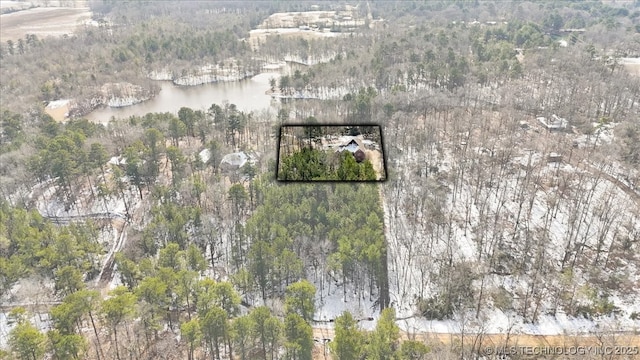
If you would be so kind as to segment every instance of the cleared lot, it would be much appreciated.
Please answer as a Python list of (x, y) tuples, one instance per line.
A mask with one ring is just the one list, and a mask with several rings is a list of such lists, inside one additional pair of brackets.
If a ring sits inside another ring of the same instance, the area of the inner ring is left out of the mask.
[(91, 18), (91, 13), (88, 8), (72, 8), (51, 7), (47, 8), (36, 8), (0, 15), (0, 41), (4, 42), (8, 40), (15, 41), (20, 38), (24, 38), (28, 34), (34, 34), (40, 38), (51, 36), (59, 36), (72, 33), (80, 25)]

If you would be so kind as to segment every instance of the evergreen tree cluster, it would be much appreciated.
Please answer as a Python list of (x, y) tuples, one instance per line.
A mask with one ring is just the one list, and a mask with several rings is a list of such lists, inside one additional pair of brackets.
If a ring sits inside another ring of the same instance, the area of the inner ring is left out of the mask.
[(26, 210), (10, 206), (6, 200), (0, 199), (0, 293), (7, 293), (19, 279), (32, 275), (40, 275), (54, 280), (56, 292), (63, 295), (84, 288), (83, 280), (89, 280), (96, 276), (99, 270), (98, 255), (104, 251), (103, 247), (97, 241), (97, 227), (90, 222), (79, 224), (72, 224), (65, 226), (57, 226), (45, 219), (35, 210)]
[(389, 308), (382, 311), (375, 328), (372, 332), (365, 332), (359, 329), (357, 320), (348, 311), (342, 314), (335, 320), (335, 337), (329, 345), (332, 354), (335, 359), (346, 360), (367, 359), (386, 360), (390, 359), (399, 360), (415, 360), (426, 359), (431, 349), (422, 342), (414, 340), (408, 340), (400, 342), (400, 331), (398, 326), (395, 322), (395, 311)]
[[(372, 181), (378, 179), (370, 161), (367, 159), (361, 162), (357, 162), (354, 155), (346, 151), (339, 154), (329, 154), (324, 151), (305, 147), (298, 151), (281, 159), (278, 175), (278, 180), (293, 181)], [(337, 161), (337, 165), (333, 164)]]
[(250, 240), (248, 259), (249, 271), (264, 299), (279, 294), (287, 284), (305, 275), (304, 269), (317, 269), (320, 264), (327, 264), (326, 271), (342, 279), (346, 289), (347, 284), (353, 284), (361, 290), (368, 286), (369, 294), (377, 293), (381, 304), (388, 303), (386, 291), (386, 248), (383, 231), (383, 216), (377, 187), (367, 184), (289, 184), (285, 186), (270, 182), (263, 182), (258, 189), (259, 205), (246, 223), (246, 233)]

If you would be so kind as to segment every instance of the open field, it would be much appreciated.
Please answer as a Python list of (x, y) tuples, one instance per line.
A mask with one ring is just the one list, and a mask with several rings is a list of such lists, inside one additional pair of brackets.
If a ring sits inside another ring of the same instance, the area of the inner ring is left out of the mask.
[(351, 29), (364, 26), (366, 23), (364, 19), (358, 19), (352, 9), (348, 7), (348, 10), (342, 11), (318, 11), (275, 13), (271, 15), (260, 24), (257, 28), (250, 31), (249, 43), (253, 49), (257, 49), (260, 45), (265, 42), (268, 36), (280, 36), (284, 38), (299, 37), (306, 40), (325, 38), (348, 35), (352, 31), (340, 32), (331, 32), (330, 29), (334, 27), (340, 28)]
[(88, 8), (61, 8), (48, 7), (46, 8), (35, 8), (7, 14), (0, 15), (0, 41), (4, 42), (8, 40), (15, 41), (20, 38), (24, 38), (28, 34), (34, 34), (40, 38), (51, 36), (60, 36), (71, 33), (85, 21), (91, 19), (91, 13)]
[(621, 62), (628, 71), (632, 74), (638, 76), (640, 76), (640, 58), (624, 58), (620, 60), (622, 61)]

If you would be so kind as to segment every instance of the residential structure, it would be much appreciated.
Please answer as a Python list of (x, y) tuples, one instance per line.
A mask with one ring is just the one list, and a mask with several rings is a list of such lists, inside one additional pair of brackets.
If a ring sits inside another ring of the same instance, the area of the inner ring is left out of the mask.
[(537, 120), (550, 131), (561, 131), (566, 129), (568, 125), (568, 121), (554, 114), (550, 117), (552, 118), (538, 117)]

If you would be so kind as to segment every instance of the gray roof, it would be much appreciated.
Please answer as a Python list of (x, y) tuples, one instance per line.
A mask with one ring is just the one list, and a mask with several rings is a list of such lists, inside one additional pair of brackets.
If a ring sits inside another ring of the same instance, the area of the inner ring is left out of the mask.
[(340, 152), (345, 150), (349, 151), (353, 153), (359, 149), (364, 149), (364, 145), (360, 139), (355, 137), (352, 137), (349, 139), (344, 143), (338, 147), (337, 151), (341, 151)]
[(228, 154), (223, 157), (221, 161), (221, 166), (225, 165), (226, 166), (236, 168), (242, 167), (249, 159), (249, 156), (243, 152), (237, 152), (239, 153), (234, 153)]

